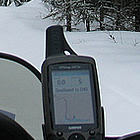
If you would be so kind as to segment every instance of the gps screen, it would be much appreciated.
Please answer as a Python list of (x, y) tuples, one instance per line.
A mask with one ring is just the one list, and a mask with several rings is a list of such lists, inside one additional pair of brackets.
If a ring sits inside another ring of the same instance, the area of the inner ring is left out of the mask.
[(54, 109), (55, 121), (55, 125), (82, 124), (92, 124), (95, 122), (94, 119), (94, 113), (95, 113), (93, 109), (92, 94), (90, 79), (90, 72), (88, 69), (82, 70), (56, 70), (52, 71), (52, 85), (53, 95)]

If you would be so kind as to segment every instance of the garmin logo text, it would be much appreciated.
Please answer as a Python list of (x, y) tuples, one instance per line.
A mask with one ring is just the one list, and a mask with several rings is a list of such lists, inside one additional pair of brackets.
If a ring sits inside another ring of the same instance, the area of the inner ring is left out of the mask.
[(69, 126), (68, 129), (71, 130), (81, 130), (83, 128), (80, 126)]
[(71, 66), (59, 66), (59, 69), (71, 69)]

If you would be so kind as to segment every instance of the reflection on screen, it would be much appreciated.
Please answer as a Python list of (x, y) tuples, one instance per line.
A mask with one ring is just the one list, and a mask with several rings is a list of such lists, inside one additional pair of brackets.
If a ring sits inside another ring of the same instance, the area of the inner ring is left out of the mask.
[(93, 124), (94, 122), (93, 108), (92, 101), (91, 90), (90, 79), (89, 70), (64, 70), (62, 71), (53, 71), (52, 74), (53, 95), (54, 99), (54, 105), (55, 119), (55, 123), (56, 125), (67, 124)]

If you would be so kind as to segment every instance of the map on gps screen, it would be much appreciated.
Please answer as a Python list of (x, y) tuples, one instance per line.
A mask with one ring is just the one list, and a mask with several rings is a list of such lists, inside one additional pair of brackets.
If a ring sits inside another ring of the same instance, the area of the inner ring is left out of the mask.
[(55, 119), (55, 123), (56, 125), (67, 124), (93, 124), (94, 122), (94, 115), (92, 99), (92, 95), (90, 81), (90, 77), (89, 70), (63, 70), (61, 71), (52, 71), (52, 77), (53, 93), (54, 107)]

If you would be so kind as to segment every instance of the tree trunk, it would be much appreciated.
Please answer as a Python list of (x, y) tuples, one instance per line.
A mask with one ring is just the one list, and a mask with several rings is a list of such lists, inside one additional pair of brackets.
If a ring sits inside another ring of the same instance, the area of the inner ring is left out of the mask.
[(4, 2), (4, 6), (8, 6), (8, 0), (5, 0)]
[(67, 26), (66, 24), (67, 28), (67, 31), (71, 31), (70, 32), (72, 31), (71, 26), (71, 14), (69, 12), (66, 19), (67, 21)]
[(120, 12), (121, 6), (119, 2), (117, 6), (116, 21), (116, 26), (115, 30), (120, 30), (120, 26), (121, 22), (120, 19), (121, 21)]
[(68, 5), (69, 3), (67, 10), (67, 14), (66, 21), (67, 19), (66, 23), (67, 21), (67, 26), (66, 24), (67, 28), (66, 30), (71, 32), (72, 28), (71, 30), (71, 6), (69, 2)]
[(90, 32), (90, 22), (89, 18), (87, 18), (86, 23), (86, 28), (87, 32)]
[(135, 30), (136, 32), (140, 32), (140, 1), (138, 0), (136, 0), (136, 4), (135, 13)]
[(103, 5), (101, 5), (100, 12), (100, 29), (101, 31), (104, 30), (103, 24), (104, 22), (104, 14)]

